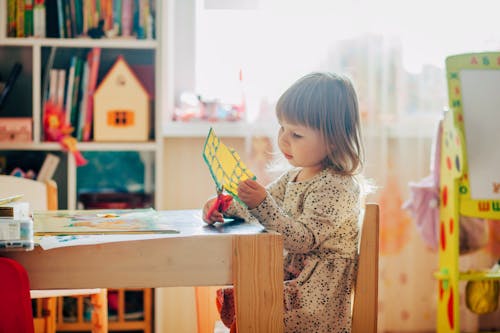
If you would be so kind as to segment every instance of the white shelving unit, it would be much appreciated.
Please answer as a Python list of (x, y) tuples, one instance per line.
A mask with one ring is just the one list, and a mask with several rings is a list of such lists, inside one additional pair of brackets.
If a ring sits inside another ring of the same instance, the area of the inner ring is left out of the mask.
[[(25, 151), (43, 153), (54, 152), (66, 156), (58, 167), (65, 170), (60, 183), (68, 183), (60, 187), (64, 192), (60, 201), (64, 205), (60, 208), (77, 209), (77, 174), (78, 170), (72, 155), (62, 151), (58, 142), (43, 142), (43, 111), (42, 100), (45, 63), (49, 51), (53, 48), (57, 48), (56, 60), (60, 52), (62, 57), (67, 57), (74, 49), (75, 54), (81, 50), (97, 47), (101, 48), (101, 61), (98, 82), (102, 79), (103, 66), (109, 66), (117, 54), (123, 54), (126, 60), (129, 55), (141, 65), (154, 65), (154, 99), (151, 110), (154, 121), (151, 138), (146, 142), (78, 142), (77, 147), (82, 152), (118, 152), (131, 151), (139, 153), (144, 163), (144, 189), (152, 194), (154, 207), (160, 207), (162, 200), (162, 154), (163, 130), (162, 126), (163, 92), (163, 60), (162, 51), (166, 49), (162, 44), (162, 25), (166, 24), (162, 18), (165, 12), (163, 7), (168, 5), (160, 0), (156, 0), (155, 40), (141, 40), (129, 38), (103, 39), (77, 38), (9, 38), (0, 35), (0, 72), (5, 80), (14, 61), (22, 62), (23, 71), (17, 81), (24, 81), (24, 87), (30, 90), (30, 96), (23, 96), (18, 92), (9, 96), (9, 100), (30, 98), (21, 102), (18, 110), (12, 112), (12, 103), (10, 103), (11, 109), (7, 112), (0, 112), (0, 117), (13, 116), (31, 117), (33, 121), (32, 135), (32, 142), (20, 143), (0, 143), (0, 157), (7, 152)], [(6, 26), (6, 15), (0, 15), (0, 24)], [(15, 89), (23, 89), (23, 84), (16, 81)], [(0, 6), (6, 3), (0, 0)], [(3, 13), (7, 8), (0, 8)]]
[[(0, 0), (0, 69), (1, 79), (5, 80), (15, 62), (20, 62), (23, 67), (4, 109), (0, 111), (0, 117), (28, 117), (32, 119), (32, 142), (0, 143), (0, 163), (2, 156), (18, 155), (23, 160), (35, 155), (42, 162), (47, 153), (54, 153), (62, 157), (56, 175), (59, 188), (60, 209), (78, 209), (78, 168), (71, 153), (63, 152), (58, 142), (43, 142), (43, 110), (42, 99), (48, 55), (53, 48), (57, 49), (54, 63), (61, 63), (68, 62), (71, 55), (96, 47), (101, 48), (101, 57), (98, 84), (118, 55), (122, 55), (129, 64), (154, 66), (154, 98), (150, 112), (154, 123), (151, 127), (151, 134), (149, 140), (145, 142), (78, 142), (77, 147), (83, 153), (90, 152), (105, 153), (136, 152), (144, 167), (143, 186), (144, 193), (152, 196), (154, 208), (161, 209), (162, 199), (164, 189), (162, 172), (163, 168), (163, 135), (162, 120), (166, 101), (171, 100), (171, 95), (165, 95), (166, 88), (171, 86), (168, 69), (170, 58), (167, 54), (167, 45), (164, 41), (171, 38), (167, 34), (172, 34), (169, 12), (173, 5), (171, 0), (154, 0), (155, 8), (155, 40), (140, 40), (132, 38), (97, 39), (83, 38), (6, 38), (7, 16), (7, 0)], [(144, 310), (149, 313), (143, 321), (122, 323), (114, 322), (110, 324), (110, 331), (120, 330), (141, 329), (146, 325), (143, 331), (150, 332), (153, 301), (150, 296), (144, 304)], [(117, 175), (125, 173), (121, 167), (113, 168)], [(71, 329), (65, 326), (65, 330), (76, 330), (74, 324)], [(100, 177), (96, 170), (96, 178)]]

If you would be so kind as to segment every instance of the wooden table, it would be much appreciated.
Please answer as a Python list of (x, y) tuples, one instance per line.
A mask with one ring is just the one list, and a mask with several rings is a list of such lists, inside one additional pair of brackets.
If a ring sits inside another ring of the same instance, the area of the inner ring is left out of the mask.
[(234, 285), (235, 289), (238, 332), (242, 333), (251, 332), (283, 332), (283, 245), (281, 235), (264, 231), (261, 225), (238, 222), (233, 222), (213, 227), (203, 223), (197, 210), (161, 212), (162, 216), (179, 233), (164, 235), (160, 238), (67, 247), (46, 250), (36, 247), (33, 251), (23, 252), (5, 252), (0, 254), (14, 259), (21, 263), (28, 272), (32, 289), (120, 288), (138, 288), (188, 286)]

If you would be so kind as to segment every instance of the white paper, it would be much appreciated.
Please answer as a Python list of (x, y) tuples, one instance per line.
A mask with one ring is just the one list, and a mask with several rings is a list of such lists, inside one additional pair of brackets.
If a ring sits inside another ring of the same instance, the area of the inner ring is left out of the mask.
[(500, 199), (500, 151), (497, 147), (500, 142), (500, 70), (461, 70), (460, 76), (465, 135), (469, 173), (470, 194), (472, 199)]

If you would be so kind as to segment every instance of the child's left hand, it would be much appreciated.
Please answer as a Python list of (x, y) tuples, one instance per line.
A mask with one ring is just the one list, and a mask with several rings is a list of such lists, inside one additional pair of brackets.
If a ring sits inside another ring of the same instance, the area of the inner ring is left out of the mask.
[(238, 188), (238, 197), (247, 205), (250, 210), (256, 207), (266, 198), (267, 194), (265, 187), (264, 187), (257, 182), (251, 179), (247, 179), (239, 183)]

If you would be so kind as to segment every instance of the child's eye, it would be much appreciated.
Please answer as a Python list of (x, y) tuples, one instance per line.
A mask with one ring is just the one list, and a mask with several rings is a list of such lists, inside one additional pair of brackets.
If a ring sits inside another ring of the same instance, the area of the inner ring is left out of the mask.
[(292, 135), (294, 138), (302, 138), (302, 135), (301, 135), (297, 133), (293, 132)]

